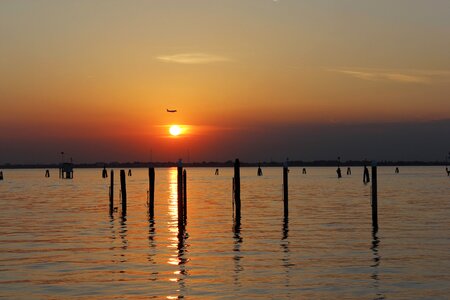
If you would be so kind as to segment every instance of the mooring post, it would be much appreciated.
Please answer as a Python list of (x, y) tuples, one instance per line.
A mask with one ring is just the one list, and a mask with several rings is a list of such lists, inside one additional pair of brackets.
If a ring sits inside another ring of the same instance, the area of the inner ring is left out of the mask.
[(366, 165), (364, 165), (363, 178), (363, 183), (365, 184), (369, 182), (370, 182), (369, 172), (368, 169)]
[(109, 204), (110, 214), (112, 214), (114, 210), (114, 172), (115, 171), (111, 170), (110, 175), (110, 183), (109, 198), (110, 202)]
[(126, 215), (127, 205), (127, 198), (126, 185), (126, 181), (125, 170), (120, 170), (120, 174), (121, 190), (122, 211), (122, 213), (123, 217), (124, 216)]
[(3, 173), (4, 172), (0, 171), (0, 180), (3, 180)]
[(182, 187), (183, 181), (182, 175), (183, 171), (182, 162), (181, 158), (178, 162), (177, 173), (177, 182), (178, 202), (178, 215), (179, 219), (181, 217), (182, 219), (183, 211), (183, 198), (182, 200), (183, 185)]
[(284, 215), (287, 216), (288, 214), (288, 164), (286, 160), (283, 165), (283, 193), (284, 211)]
[(152, 220), (154, 217), (154, 204), (155, 184), (155, 171), (154, 167), (150, 167), (149, 170), (149, 215)]
[(374, 229), (378, 229), (378, 222), (377, 203), (377, 165), (376, 161), (373, 161), (372, 164), (372, 204), (371, 202), (372, 208), (372, 224)]
[(236, 218), (240, 219), (241, 213), (241, 208), (240, 189), (240, 163), (239, 159), (236, 159), (234, 165), (234, 192), (235, 214)]
[(183, 171), (183, 210), (184, 220), (186, 223), (187, 217), (187, 173), (185, 168)]

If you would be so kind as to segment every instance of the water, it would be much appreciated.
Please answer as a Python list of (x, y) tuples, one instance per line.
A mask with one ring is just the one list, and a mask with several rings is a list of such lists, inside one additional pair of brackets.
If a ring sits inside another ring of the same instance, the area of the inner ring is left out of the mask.
[[(256, 168), (241, 168), (242, 217), (240, 227), (233, 224), (231, 195), (232, 183), (232, 169), (222, 168), (219, 176), (214, 176), (214, 168), (188, 168), (188, 222), (185, 231), (178, 229), (176, 169), (156, 169), (155, 220), (149, 222), (146, 204), (148, 177), (146, 169), (133, 169), (133, 176), (127, 177), (128, 209), (126, 218), (121, 218), (119, 203), (119, 211), (109, 216), (108, 188), (109, 179), (101, 179), (101, 169), (75, 169), (74, 180), (60, 180), (56, 170), (51, 170), (51, 178), (44, 178), (44, 170), (4, 170), (5, 180), (0, 182), (0, 296), (9, 299), (54, 299), (67, 298), (88, 299), (209, 298), (233, 298), (376, 299), (392, 298), (409, 299), (446, 299), (450, 292), (450, 181), (442, 167), (402, 167), (397, 175), (393, 167), (380, 167), (378, 171), (379, 215), (380, 230), (376, 233), (372, 232), (370, 201), (370, 185), (362, 185), (362, 168), (353, 168), (353, 175), (337, 180), (334, 168), (308, 168), (308, 175), (302, 175), (299, 168), (292, 168), (289, 177), (289, 219), (283, 218), (282, 185), (282, 168), (265, 168), (263, 177), (256, 177)], [(116, 195), (118, 195), (118, 170), (116, 170)]]

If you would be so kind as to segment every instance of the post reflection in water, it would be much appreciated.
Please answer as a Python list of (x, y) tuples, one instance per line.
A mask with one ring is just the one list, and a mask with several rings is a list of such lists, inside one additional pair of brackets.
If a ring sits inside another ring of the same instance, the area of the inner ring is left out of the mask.
[(285, 287), (290, 287), (290, 268), (294, 265), (290, 263), (290, 253), (288, 236), (289, 230), (289, 218), (287, 214), (285, 214), (283, 219), (282, 232), (282, 237), (280, 241), (280, 248), (281, 246), (283, 252), (282, 265), (285, 269), (286, 278), (285, 283)]
[(240, 287), (241, 286), (239, 277), (239, 273), (243, 270), (243, 268), (241, 264), (241, 260), (243, 257), (240, 252), (241, 245), (243, 241), (243, 239), (241, 236), (241, 225), (240, 216), (236, 217), (234, 217), (233, 228), (233, 237), (234, 241), (233, 248), (234, 253), (235, 253), (233, 257), (234, 265), (234, 284)]
[[(125, 270), (126, 266), (122, 264), (127, 263), (126, 252), (128, 248), (127, 228), (126, 217), (121, 216), (118, 220), (116, 217), (115, 219), (113, 215), (109, 215), (109, 225), (111, 232), (111, 246), (109, 249), (113, 251), (113, 257), (111, 261), (113, 264), (117, 264), (121, 265), (121, 269), (120, 269), (119, 273), (126, 273)], [(116, 249), (120, 249), (120, 254), (117, 254)], [(116, 247), (116, 243), (120, 242), (120, 246)], [(118, 230), (115, 229), (118, 227)]]
[[(148, 258), (147, 256), (148, 262), (152, 265), (156, 265), (156, 261), (152, 258), (157, 254), (156, 247), (155, 237), (156, 235), (155, 223), (154, 219), (149, 217), (149, 228), (148, 232), (149, 248)], [(150, 277), (149, 280), (151, 281), (155, 281), (157, 280), (157, 276), (160, 272), (154, 271), (150, 273)]]
[(372, 250), (373, 262), (370, 267), (373, 269), (371, 277), (373, 280), (373, 285), (376, 295), (374, 299), (385, 299), (384, 295), (379, 291), (379, 286), (380, 280), (378, 272), (378, 268), (381, 262), (381, 257), (379, 254), (379, 247), (380, 241), (377, 235), (377, 229), (373, 227), (372, 236), (372, 240), (370, 249)]
[(182, 215), (179, 215), (178, 204), (177, 170), (175, 167), (169, 171), (169, 183), (170, 187), (169, 204), (169, 215), (170, 219), (168, 223), (169, 230), (171, 234), (169, 238), (169, 247), (176, 250), (174, 254), (172, 254), (168, 261), (168, 264), (178, 266), (178, 270), (174, 271), (175, 277), (168, 279), (173, 282), (178, 282), (179, 286), (177, 290), (178, 294), (177, 296), (170, 295), (166, 297), (170, 299), (177, 298), (183, 298), (186, 293), (186, 284), (185, 280), (189, 275), (188, 269), (186, 265), (189, 261), (187, 256), (189, 244), (186, 243), (188, 236), (186, 229), (186, 223)]
[(127, 230), (127, 224), (126, 222), (127, 220), (125, 216), (121, 216), (120, 219), (120, 227), (119, 234), (121, 241), (121, 247), (123, 251), (122, 255), (121, 253), (121, 258), (120, 262), (126, 262), (126, 258), (125, 254), (128, 247)]

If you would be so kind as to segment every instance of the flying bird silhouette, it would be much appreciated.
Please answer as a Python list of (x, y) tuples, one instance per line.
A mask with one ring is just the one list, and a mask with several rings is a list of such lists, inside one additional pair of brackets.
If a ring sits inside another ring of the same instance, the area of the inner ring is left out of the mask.
[(166, 109), (166, 111), (170, 113), (174, 113), (178, 111), (175, 109)]

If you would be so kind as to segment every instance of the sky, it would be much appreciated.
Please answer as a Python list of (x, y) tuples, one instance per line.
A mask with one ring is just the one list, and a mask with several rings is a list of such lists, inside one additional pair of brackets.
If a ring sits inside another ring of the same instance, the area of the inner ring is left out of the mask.
[[(239, 157), (242, 161), (298, 160), (341, 159), (406, 160), (444, 160), (450, 149), (450, 1), (446, 0), (314, 0), (251, 0), (45, 1), (1, 0), (0, 5), (0, 163), (59, 163), (61, 150), (76, 162), (176, 161), (179, 157), (186, 161), (226, 161)], [(167, 129), (174, 124), (180, 125), (184, 131), (178, 137), (170, 136)], [(177, 109), (177, 113), (167, 113), (165, 109)]]

